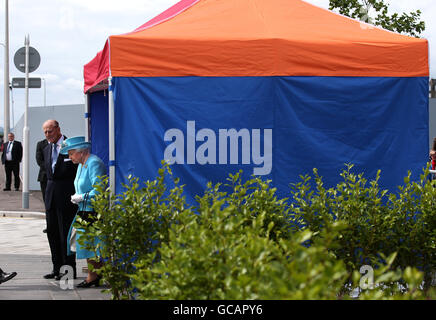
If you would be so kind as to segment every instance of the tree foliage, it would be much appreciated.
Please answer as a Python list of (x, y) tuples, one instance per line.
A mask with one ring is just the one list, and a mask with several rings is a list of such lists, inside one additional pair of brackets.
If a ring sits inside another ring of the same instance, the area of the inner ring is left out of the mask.
[[(339, 13), (347, 16), (356, 19), (378, 26), (391, 31), (409, 35), (415, 37), (419, 37), (421, 33), (425, 30), (425, 21), (420, 20), (422, 12), (420, 10), (399, 14), (397, 13), (389, 14), (389, 4), (382, 0), (329, 0), (329, 9), (332, 10), (338, 9)], [(375, 10), (375, 17), (371, 16)]]

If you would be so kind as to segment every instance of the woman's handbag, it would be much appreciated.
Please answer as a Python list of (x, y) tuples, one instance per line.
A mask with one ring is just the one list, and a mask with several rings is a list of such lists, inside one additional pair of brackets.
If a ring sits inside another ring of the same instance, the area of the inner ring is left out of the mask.
[(85, 221), (88, 224), (86, 225), (90, 225), (94, 222), (95, 218), (95, 211), (86, 211), (86, 205), (89, 197), (89, 193), (86, 193), (84, 197), (85, 206), (82, 211), (78, 211), (77, 214), (77, 216), (79, 216), (81, 220)]

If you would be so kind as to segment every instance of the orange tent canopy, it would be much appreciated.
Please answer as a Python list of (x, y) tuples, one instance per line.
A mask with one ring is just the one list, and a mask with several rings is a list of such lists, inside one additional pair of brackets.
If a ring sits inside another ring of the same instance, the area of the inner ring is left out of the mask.
[[(177, 4), (182, 9), (160, 21), (155, 19), (149, 26), (145, 25), (128, 34), (110, 36), (101, 56), (108, 58), (99, 60), (99, 64), (108, 64), (111, 76), (118, 77), (210, 76), (216, 77), (241, 76), (336, 76), (359, 77), (425, 77), (429, 75), (428, 58), (428, 40), (410, 37), (387, 31), (315, 6), (300, 0), (184, 0)], [(97, 83), (87, 82), (85, 77), (85, 91)], [(95, 76), (93, 80), (101, 79)], [(106, 69), (100, 66), (100, 70)]]

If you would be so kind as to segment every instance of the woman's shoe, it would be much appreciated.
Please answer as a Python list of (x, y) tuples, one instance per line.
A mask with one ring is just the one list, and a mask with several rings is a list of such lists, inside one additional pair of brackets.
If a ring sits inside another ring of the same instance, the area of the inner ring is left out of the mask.
[(79, 288), (89, 288), (93, 286), (98, 287), (100, 286), (100, 283), (101, 277), (97, 277), (95, 280), (88, 282), (85, 280), (80, 283), (75, 287)]

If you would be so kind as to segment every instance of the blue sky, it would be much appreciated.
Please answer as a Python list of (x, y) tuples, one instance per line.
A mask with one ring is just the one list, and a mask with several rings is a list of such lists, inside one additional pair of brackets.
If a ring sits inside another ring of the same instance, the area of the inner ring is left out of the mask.
[[(47, 105), (84, 103), (83, 90), (83, 65), (89, 61), (103, 48), (105, 41), (109, 35), (128, 32), (136, 28), (177, 2), (178, 0), (42, 0), (35, 1), (22, 0), (9, 0), (10, 44), (10, 77), (21, 77), (25, 75), (18, 71), (13, 64), (13, 57), (16, 51), (24, 45), (24, 36), (30, 34), (30, 45), (36, 48), (41, 56), (41, 66), (30, 76), (43, 78), (46, 86), (46, 101)], [(436, 38), (436, 2), (432, 0), (390, 0), (390, 7), (394, 13), (420, 9), (423, 13), (422, 17), (426, 24), (426, 30), (422, 35), (430, 41), (430, 63), (436, 60)], [(15, 124), (24, 113), (24, 89), (14, 89), (13, 95), (14, 101), (14, 109), (11, 113), (11, 127), (13, 115)], [(0, 126), (3, 126), (3, 88), (4, 54), (3, 47), (0, 47)], [(44, 89), (30, 89), (29, 106), (44, 106)], [(0, 43), (4, 43), (4, 1), (0, 1)], [(329, 0), (305, 0), (308, 2), (328, 9)], [(436, 79), (436, 68), (431, 63), (431, 76)]]

